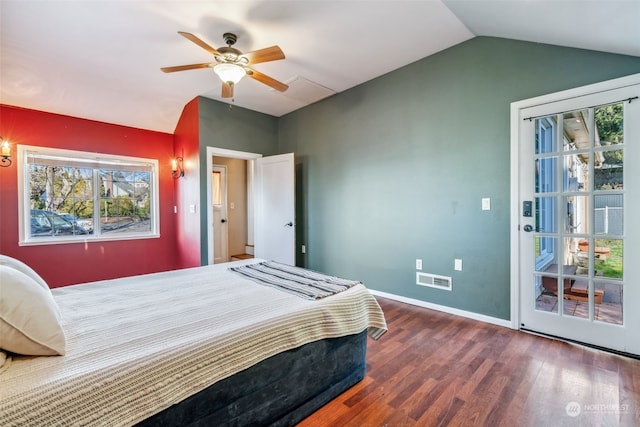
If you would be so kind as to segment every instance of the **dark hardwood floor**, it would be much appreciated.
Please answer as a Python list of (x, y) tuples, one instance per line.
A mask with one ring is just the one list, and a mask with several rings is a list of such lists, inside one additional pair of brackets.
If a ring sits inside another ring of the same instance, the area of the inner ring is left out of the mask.
[(368, 372), (364, 379), (302, 422), (299, 427), (339, 426), (378, 427), (447, 426), (640, 426), (640, 361), (585, 347), (566, 343), (378, 297), (390, 329), (378, 342), (369, 339), (367, 361)]

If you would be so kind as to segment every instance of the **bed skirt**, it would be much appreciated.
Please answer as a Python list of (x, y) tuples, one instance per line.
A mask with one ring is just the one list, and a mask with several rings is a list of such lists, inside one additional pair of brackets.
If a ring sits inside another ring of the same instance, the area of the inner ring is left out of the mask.
[(136, 425), (141, 427), (174, 425), (187, 426), (292, 426), (297, 423), (364, 378), (366, 370), (367, 331), (358, 334), (317, 341), (273, 356), (260, 363), (223, 380)]

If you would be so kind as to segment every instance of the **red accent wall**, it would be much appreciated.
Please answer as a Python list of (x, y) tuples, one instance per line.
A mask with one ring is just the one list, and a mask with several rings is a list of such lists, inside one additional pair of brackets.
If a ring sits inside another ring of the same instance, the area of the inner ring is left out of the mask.
[[(7, 168), (0, 168), (0, 253), (19, 259), (29, 265), (44, 278), (51, 287), (175, 269), (180, 266), (176, 244), (176, 216), (173, 211), (175, 183), (171, 176), (170, 160), (174, 155), (174, 137), (170, 134), (127, 127), (10, 106), (0, 105), (0, 135), (10, 141), (14, 164)], [(160, 225), (160, 238), (118, 241), (29, 246), (18, 246), (18, 203), (16, 153), (18, 144), (59, 148), (157, 159), (159, 163)]]
[[(176, 155), (184, 157), (185, 177), (175, 180), (175, 199), (177, 232), (176, 239), (176, 246), (178, 250), (178, 264), (180, 268), (187, 268), (201, 265), (201, 210), (205, 208), (200, 199), (200, 177), (199, 104), (198, 98), (195, 98), (184, 107), (174, 133)], [(195, 211), (190, 210), (192, 205)]]

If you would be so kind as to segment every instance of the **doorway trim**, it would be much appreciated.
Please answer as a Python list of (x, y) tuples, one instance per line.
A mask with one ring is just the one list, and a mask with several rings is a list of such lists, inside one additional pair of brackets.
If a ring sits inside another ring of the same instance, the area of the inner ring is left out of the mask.
[[(246, 160), (254, 160), (264, 156), (261, 154), (207, 146), (206, 148), (207, 168), (207, 195), (207, 261), (209, 265), (213, 264), (214, 257), (213, 248), (214, 237), (213, 232), (213, 210), (211, 194), (211, 177), (213, 170), (213, 164), (212, 157), (216, 156)], [(247, 182), (247, 186), (252, 186), (253, 182)], [(250, 175), (252, 178), (253, 174)]]
[(511, 227), (510, 238), (510, 263), (511, 271), (510, 278), (511, 284), (510, 313), (512, 329), (519, 329), (520, 321), (520, 312), (519, 308), (520, 302), (519, 282), (520, 272), (519, 258), (520, 248), (519, 230), (520, 224), (519, 187), (519, 172), (520, 143), (519, 138), (521, 121), (520, 116), (520, 110), (545, 104), (630, 86), (640, 84), (640, 73), (623, 77), (567, 90), (540, 96), (511, 103), (510, 114), (510, 150), (511, 174), (510, 178), (511, 186), (510, 196), (511, 202), (510, 223)]

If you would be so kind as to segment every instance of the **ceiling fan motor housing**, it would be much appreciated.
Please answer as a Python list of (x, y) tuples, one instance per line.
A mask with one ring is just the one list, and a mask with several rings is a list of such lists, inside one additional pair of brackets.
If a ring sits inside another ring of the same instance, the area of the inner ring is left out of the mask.
[(237, 40), (237, 36), (235, 34), (231, 33), (224, 33), (223, 36), (224, 42), (229, 46), (231, 46), (235, 44)]

